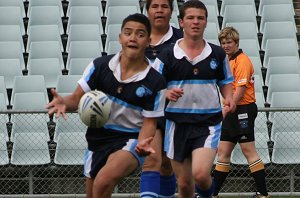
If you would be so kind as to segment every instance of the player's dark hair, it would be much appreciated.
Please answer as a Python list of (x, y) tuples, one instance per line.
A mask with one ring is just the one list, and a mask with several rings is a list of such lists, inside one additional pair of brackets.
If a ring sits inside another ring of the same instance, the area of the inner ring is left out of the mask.
[[(147, 0), (146, 3), (146, 10), (148, 11), (152, 2), (152, 0)], [(169, 8), (170, 6), (171, 11), (173, 11), (173, 4), (174, 0), (168, 0)]]
[(204, 3), (203, 3), (199, 0), (190, 0), (186, 2), (180, 7), (180, 16), (179, 14), (180, 19), (183, 19), (186, 13), (185, 13), (188, 8), (194, 8), (201, 9), (205, 10), (206, 14), (205, 15), (207, 19), (208, 15), (208, 12), (206, 7)]
[(122, 30), (126, 23), (132, 21), (140, 23), (144, 25), (145, 26), (149, 36), (151, 35), (151, 25), (149, 20), (145, 15), (138, 13), (134, 13), (136, 14), (132, 14), (128, 16), (124, 19), (122, 23), (121, 30)]

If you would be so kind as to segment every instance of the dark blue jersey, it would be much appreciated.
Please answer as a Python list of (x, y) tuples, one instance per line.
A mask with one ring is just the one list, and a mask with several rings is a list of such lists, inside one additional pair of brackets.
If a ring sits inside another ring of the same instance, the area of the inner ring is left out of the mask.
[(87, 67), (82, 77), (79, 81), (80, 85), (85, 92), (97, 89), (107, 94), (112, 101), (111, 113), (108, 121), (101, 129), (92, 128), (88, 128), (86, 136), (90, 150), (94, 150), (109, 141), (114, 141), (114, 136), (137, 138), (140, 130), (143, 124), (144, 117), (158, 117), (163, 116), (163, 112), (165, 103), (165, 97), (166, 83), (162, 75), (149, 65), (146, 69), (127, 79), (122, 81), (120, 77), (121, 71), (119, 62), (120, 54), (119, 54), (97, 58)]
[(222, 122), (222, 112), (219, 94), (217, 86), (221, 87), (232, 82), (233, 78), (225, 51), (220, 47), (206, 42), (205, 47), (200, 55), (191, 60), (188, 59), (186, 54), (179, 46), (180, 38), (173, 47), (166, 50), (159, 54), (153, 65), (153, 67), (162, 73), (166, 80), (168, 89), (175, 88), (182, 88), (184, 92), (183, 96), (179, 98), (177, 102), (169, 102), (165, 110), (165, 114), (166, 118), (179, 123), (199, 123), (204, 126), (212, 126)]
[(183, 37), (183, 33), (181, 29), (178, 29), (174, 27), (170, 26), (171, 27), (167, 33), (164, 37), (162, 42), (157, 45), (153, 46), (149, 46), (148, 49), (147, 47), (145, 53), (146, 57), (152, 61), (154, 61), (158, 54), (163, 50), (169, 47), (170, 45), (175, 44), (175, 42), (179, 39)]

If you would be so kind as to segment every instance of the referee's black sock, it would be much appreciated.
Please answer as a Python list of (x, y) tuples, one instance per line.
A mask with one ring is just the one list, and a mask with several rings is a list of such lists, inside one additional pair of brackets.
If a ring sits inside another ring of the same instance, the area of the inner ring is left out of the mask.
[(230, 169), (230, 163), (223, 162), (219, 162), (219, 160), (216, 164), (215, 170), (213, 172), (213, 177), (215, 185), (215, 189), (213, 195), (213, 196), (217, 196), (225, 180), (229, 173)]
[(263, 162), (262, 162), (261, 159), (258, 160), (254, 162), (249, 165), (249, 168), (251, 172), (252, 177), (254, 178), (257, 190), (261, 195), (265, 196), (269, 195), (268, 194), (266, 186), (266, 182), (265, 177), (266, 177), (265, 170)]

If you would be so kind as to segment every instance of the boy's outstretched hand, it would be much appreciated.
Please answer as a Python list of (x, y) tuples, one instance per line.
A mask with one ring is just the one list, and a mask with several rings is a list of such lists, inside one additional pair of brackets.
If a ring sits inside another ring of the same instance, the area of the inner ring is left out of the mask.
[(153, 139), (153, 137), (149, 137), (147, 138), (142, 140), (138, 142), (138, 143), (135, 149), (136, 153), (140, 156), (146, 156), (152, 154), (150, 153), (155, 153), (155, 150), (151, 147), (151, 143)]
[(62, 97), (57, 93), (55, 89), (51, 89), (51, 92), (53, 96), (53, 100), (49, 103), (48, 103), (46, 107), (48, 110), (48, 114), (52, 115), (52, 114), (56, 113), (56, 117), (62, 116), (65, 119), (67, 119), (66, 110), (66, 106)]

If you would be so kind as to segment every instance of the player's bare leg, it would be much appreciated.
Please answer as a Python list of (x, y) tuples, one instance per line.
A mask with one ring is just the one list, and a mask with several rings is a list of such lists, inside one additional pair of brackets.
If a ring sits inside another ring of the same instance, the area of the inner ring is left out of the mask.
[(114, 188), (121, 179), (131, 174), (138, 166), (138, 162), (137, 160), (130, 152), (122, 150), (120, 150), (110, 155), (105, 166), (101, 168), (101, 169), (98, 173), (94, 181), (93, 188), (93, 198), (110, 198)]

